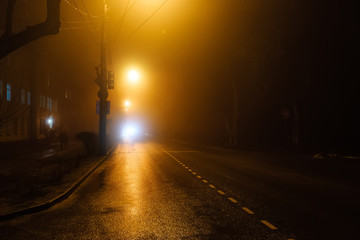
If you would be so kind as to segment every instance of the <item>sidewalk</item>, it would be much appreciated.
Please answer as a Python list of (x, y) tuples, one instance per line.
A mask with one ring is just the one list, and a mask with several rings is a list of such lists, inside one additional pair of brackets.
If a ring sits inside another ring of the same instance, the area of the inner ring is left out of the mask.
[(1, 154), (0, 163), (0, 217), (10, 213), (47, 203), (64, 193), (70, 188), (100, 161), (101, 157), (85, 157), (86, 152), (82, 143), (74, 140), (69, 142), (69, 144), (66, 148), (62, 148), (56, 143), (46, 146), (48, 147), (40, 146), (34, 147), (33, 151), (25, 150), (25, 154)]

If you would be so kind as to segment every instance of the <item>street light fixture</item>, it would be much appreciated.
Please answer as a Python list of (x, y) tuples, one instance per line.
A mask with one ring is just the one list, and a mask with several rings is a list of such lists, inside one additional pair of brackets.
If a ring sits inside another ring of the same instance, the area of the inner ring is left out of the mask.
[(131, 103), (129, 100), (125, 100), (124, 105), (126, 107), (130, 107)]
[(131, 101), (129, 100), (125, 100), (123, 104), (124, 106), (124, 111), (127, 112), (128, 112), (131, 105)]
[(129, 81), (129, 82), (133, 83), (137, 83), (139, 80), (140, 76), (139, 72), (133, 69), (134, 70), (131, 70), (129, 71), (127, 76)]

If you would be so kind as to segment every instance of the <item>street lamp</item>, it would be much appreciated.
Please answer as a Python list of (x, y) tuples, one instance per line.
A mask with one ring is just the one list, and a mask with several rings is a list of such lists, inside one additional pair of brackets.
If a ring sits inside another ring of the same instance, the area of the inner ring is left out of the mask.
[(107, 77), (108, 73), (107, 69), (106, 46), (105, 42), (106, 36), (105, 37), (106, 32), (105, 29), (106, 21), (107, 7), (106, 0), (103, 0), (103, 12), (101, 20), (101, 30), (100, 59), (100, 65), (96, 69), (97, 74), (97, 78), (96, 82), (100, 88), (98, 92), (99, 102), (99, 140), (100, 154), (105, 156), (106, 150), (106, 137), (107, 105), (107, 99), (108, 95), (107, 88)]
[(139, 81), (140, 75), (138, 71), (133, 69), (129, 71), (127, 76), (130, 83), (137, 83)]
[(126, 107), (130, 107), (131, 103), (129, 100), (125, 100), (124, 103), (125, 108)]
[(125, 100), (123, 106), (124, 104), (124, 108), (125, 112), (128, 112), (129, 110), (130, 105), (131, 107), (131, 101), (129, 100)]

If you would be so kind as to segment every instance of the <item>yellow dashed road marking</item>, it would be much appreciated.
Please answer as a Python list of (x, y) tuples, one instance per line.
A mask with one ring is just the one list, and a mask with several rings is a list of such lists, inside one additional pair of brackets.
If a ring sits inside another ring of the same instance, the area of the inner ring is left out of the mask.
[(249, 214), (254, 215), (252, 214), (256, 214), (255, 213), (251, 211), (251, 210), (246, 207), (242, 207), (243, 210)]
[(231, 202), (235, 203), (239, 202), (233, 198), (230, 197), (228, 198)]
[(261, 220), (262, 223), (268, 227), (273, 230), (276, 230), (277, 228), (269, 222), (265, 220)]
[[(197, 175), (197, 178), (201, 179), (202, 177), (198, 175), (194, 172), (188, 167), (176, 158), (173, 156), (167, 151), (161, 148), (163, 152), (164, 152), (167, 154), (181, 165), (186, 169), (191, 172), (195, 175)], [(267, 226), (269, 228), (273, 230), (279, 229), (273, 225), (269, 222), (265, 220), (261, 220), (260, 222)], [(243, 210), (249, 214), (254, 215), (252, 214), (256, 214), (248, 208), (246, 207), (242, 207)], [(228, 197), (229, 200), (234, 203), (238, 203), (238, 201), (231, 197)], [(198, 152), (196, 151), (170, 151), (173, 152)], [(219, 190), (217, 192), (222, 195), (226, 195), (225, 194), (223, 191)], [(209, 184), (209, 188), (210, 187), (214, 189), (217, 187), (213, 186), (215, 185)], [(204, 179), (202, 180), (204, 183), (208, 183), (208, 181)], [(290, 240), (296, 240), (294, 239), (287, 239)]]

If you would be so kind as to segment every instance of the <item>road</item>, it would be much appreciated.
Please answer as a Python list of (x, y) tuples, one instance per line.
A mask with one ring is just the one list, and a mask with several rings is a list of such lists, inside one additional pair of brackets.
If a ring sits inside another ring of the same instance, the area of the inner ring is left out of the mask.
[(310, 176), (278, 164), (273, 164), (261, 155), (241, 153), (232, 151), (206, 150), (171, 142), (164, 143), (148, 142), (132, 145), (119, 145), (110, 157), (104, 163), (70, 198), (46, 211), (22, 217), (0, 224), (0, 239), (248, 239), (356, 239), (359, 223), (359, 187), (355, 184), (346, 184), (326, 178)]

